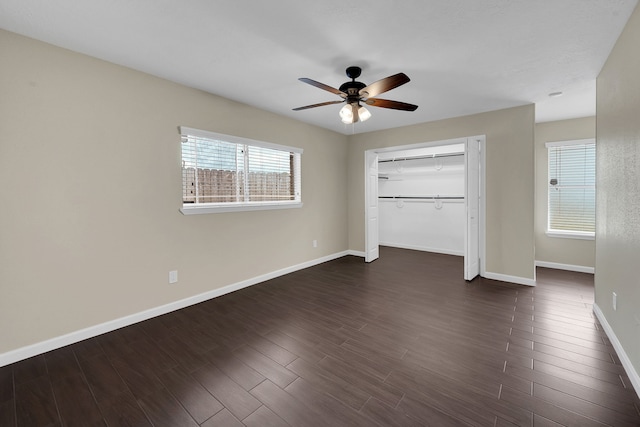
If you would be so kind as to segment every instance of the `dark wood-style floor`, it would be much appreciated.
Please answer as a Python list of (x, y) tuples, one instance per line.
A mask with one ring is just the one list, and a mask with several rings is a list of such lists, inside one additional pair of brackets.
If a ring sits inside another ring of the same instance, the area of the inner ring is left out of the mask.
[(382, 247), (381, 258), (369, 266), (357, 257), (345, 257), (14, 364), (0, 369), (0, 426), (8, 426), (338, 426), (558, 426), (640, 426), (640, 404), (616, 354), (592, 312), (593, 276), (538, 268), (538, 286), (533, 288), (481, 279), (468, 283), (462, 279), (462, 258)]

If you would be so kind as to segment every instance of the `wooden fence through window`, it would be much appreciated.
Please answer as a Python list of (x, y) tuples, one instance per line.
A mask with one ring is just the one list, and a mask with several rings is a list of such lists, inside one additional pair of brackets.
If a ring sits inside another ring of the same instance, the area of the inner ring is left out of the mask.
[[(183, 188), (183, 203), (211, 203), (240, 202), (244, 201), (244, 172), (209, 169), (197, 169), (197, 180), (195, 168), (182, 168)], [(290, 173), (266, 172), (249, 172), (248, 177), (248, 185), (249, 201), (279, 201), (294, 200), (293, 189), (293, 181)], [(196, 202), (196, 185), (198, 198)]]

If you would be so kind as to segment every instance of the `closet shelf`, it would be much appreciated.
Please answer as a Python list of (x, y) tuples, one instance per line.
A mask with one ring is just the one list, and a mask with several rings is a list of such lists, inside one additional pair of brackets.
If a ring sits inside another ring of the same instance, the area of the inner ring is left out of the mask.
[(380, 163), (416, 160), (427, 159), (443, 157), (451, 157), (464, 156), (465, 152), (460, 152), (456, 153), (444, 153), (432, 154), (420, 156), (407, 157), (387, 159), (379, 160), (379, 164)]
[(404, 199), (425, 200), (464, 200), (464, 196), (445, 196), (438, 195), (434, 196), (379, 196), (378, 199)]
[(449, 167), (449, 168), (437, 170), (430, 170), (410, 171), (404, 170), (401, 172), (380, 172), (377, 177), (382, 180), (396, 180), (411, 179), (428, 178), (446, 175), (447, 176), (455, 176), (457, 175), (464, 176), (464, 167), (454, 168)]

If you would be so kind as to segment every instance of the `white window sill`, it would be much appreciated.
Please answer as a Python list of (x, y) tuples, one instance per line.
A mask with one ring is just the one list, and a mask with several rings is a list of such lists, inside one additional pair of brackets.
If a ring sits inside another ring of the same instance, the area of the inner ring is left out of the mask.
[(556, 230), (549, 230), (545, 232), (548, 237), (557, 238), (582, 239), (580, 240), (595, 240), (595, 233), (581, 232), (562, 231)]
[(246, 203), (238, 204), (234, 203), (214, 204), (184, 205), (180, 208), (180, 212), (185, 215), (206, 214), (236, 212), (248, 211), (269, 210), (300, 208), (303, 206), (303, 202), (292, 202), (264, 203), (259, 202), (255, 203)]

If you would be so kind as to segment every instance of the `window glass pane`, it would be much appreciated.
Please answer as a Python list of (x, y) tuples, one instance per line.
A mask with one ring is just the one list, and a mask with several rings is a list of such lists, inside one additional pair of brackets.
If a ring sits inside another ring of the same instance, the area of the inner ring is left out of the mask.
[(182, 147), (183, 181), (183, 203), (206, 203), (237, 202), (243, 200), (243, 178), (244, 164), (242, 160), (242, 153), (237, 149), (236, 144), (188, 136), (183, 138)]
[(595, 143), (579, 144), (553, 146), (548, 148), (549, 172), (549, 216), (548, 227), (550, 231), (562, 231), (585, 232), (593, 233), (595, 229)]
[(550, 230), (563, 230), (593, 232), (595, 231), (595, 189), (591, 188), (565, 188), (563, 189), (551, 189), (549, 196), (550, 211), (549, 226)]
[(255, 201), (294, 200), (294, 195), (292, 191), (292, 153), (260, 147), (248, 147), (249, 179), (248, 186), (249, 200)]

